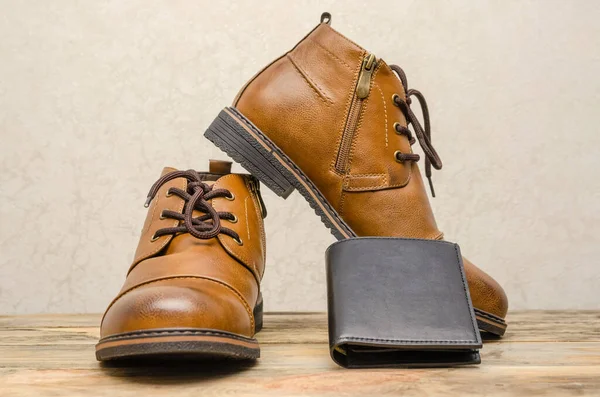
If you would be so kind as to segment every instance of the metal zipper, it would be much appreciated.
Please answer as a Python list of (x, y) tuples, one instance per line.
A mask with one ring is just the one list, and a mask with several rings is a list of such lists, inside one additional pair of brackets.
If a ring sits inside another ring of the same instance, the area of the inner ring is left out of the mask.
[(352, 141), (361, 112), (364, 99), (368, 97), (371, 87), (371, 80), (375, 69), (377, 65), (377, 58), (372, 54), (368, 53), (364, 58), (352, 101), (346, 122), (335, 166), (336, 170), (345, 173), (350, 152)]
[(267, 216), (266, 206), (264, 204), (260, 190), (260, 186), (259, 182), (252, 178), (249, 178), (249, 190), (251, 191), (253, 199), (255, 203), (259, 208), (263, 219)]

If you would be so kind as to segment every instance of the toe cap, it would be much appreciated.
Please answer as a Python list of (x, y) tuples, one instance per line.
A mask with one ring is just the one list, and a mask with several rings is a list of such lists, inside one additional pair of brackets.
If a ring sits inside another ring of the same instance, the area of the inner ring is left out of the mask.
[(227, 286), (213, 280), (200, 278), (177, 278), (157, 281), (142, 285), (133, 289), (121, 296), (108, 308), (101, 325), (101, 337), (127, 332), (164, 328), (199, 328), (226, 331), (250, 337), (254, 334), (252, 313), (247, 303), (233, 290)]

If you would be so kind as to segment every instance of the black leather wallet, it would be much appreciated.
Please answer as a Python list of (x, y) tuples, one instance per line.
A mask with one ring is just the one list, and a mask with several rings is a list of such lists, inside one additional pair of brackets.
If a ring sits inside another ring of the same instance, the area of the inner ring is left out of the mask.
[(477, 327), (458, 245), (449, 242), (432, 240), (366, 237), (343, 240), (333, 244), (327, 249), (326, 256), (328, 295), (329, 341), (331, 356), (336, 363), (346, 368), (403, 366), (407, 367), (448, 366), (480, 363), (481, 338)]

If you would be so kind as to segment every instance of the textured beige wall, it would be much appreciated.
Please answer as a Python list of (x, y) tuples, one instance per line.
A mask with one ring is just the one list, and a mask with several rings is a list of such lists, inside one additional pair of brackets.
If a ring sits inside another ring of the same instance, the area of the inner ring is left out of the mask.
[[(460, 243), (464, 253), (504, 284), (514, 308), (600, 308), (600, 172), (600, 2), (592, 1), (320, 1), (157, 1), (0, 0), (0, 313), (101, 312), (120, 287), (134, 249), (145, 214), (143, 202), (148, 189), (164, 165), (202, 169), (210, 158), (224, 158), (202, 135), (205, 127), (257, 70), (290, 47), (318, 22), (321, 11), (332, 11), (334, 27), (391, 63), (399, 63), (409, 75), (409, 85), (426, 93), (432, 112), (434, 141), (445, 163), (444, 171), (434, 174), (438, 198), (432, 200), (439, 222), (447, 237)], [(268, 310), (321, 310), (325, 308), (324, 249), (334, 240), (297, 193), (284, 202), (267, 191), (268, 264), (263, 289)]]

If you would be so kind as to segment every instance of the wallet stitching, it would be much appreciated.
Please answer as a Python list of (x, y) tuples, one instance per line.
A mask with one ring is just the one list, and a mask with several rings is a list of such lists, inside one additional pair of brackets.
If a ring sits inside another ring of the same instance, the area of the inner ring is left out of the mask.
[(360, 240), (392, 240), (409, 241), (413, 241), (432, 242), (433, 241), (437, 243), (443, 243), (443, 244), (456, 246), (456, 244), (451, 242), (440, 240), (435, 239), (415, 238), (388, 237), (353, 237), (339, 240), (331, 244), (326, 250), (326, 255), (330, 251), (332, 247), (351, 241)]
[(475, 320), (474, 316), (474, 312), (470, 298), (469, 293), (466, 287), (467, 283), (464, 272), (460, 265), (460, 257), (457, 245), (455, 243), (454, 248), (456, 256), (456, 262), (459, 271), (461, 275), (463, 289), (465, 296), (468, 305), (472, 328), (475, 336), (475, 340), (477, 340), (477, 333)]
[(425, 344), (458, 344), (472, 342), (478, 342), (475, 340), (430, 340), (408, 339), (382, 339), (378, 338), (358, 337), (347, 337), (339, 339), (339, 342), (352, 341), (369, 341), (392, 342), (414, 343)]

